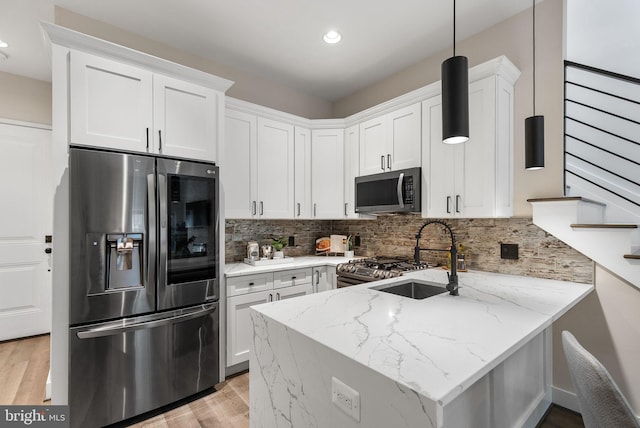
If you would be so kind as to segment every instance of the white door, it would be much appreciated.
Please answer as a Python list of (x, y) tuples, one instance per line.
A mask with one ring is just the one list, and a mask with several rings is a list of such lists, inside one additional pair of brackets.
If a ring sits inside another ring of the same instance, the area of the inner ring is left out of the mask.
[(52, 245), (45, 242), (45, 235), (52, 234), (52, 195), (50, 165), (51, 131), (34, 127), (0, 123), (0, 198), (2, 202), (0, 228), (0, 341), (51, 332), (51, 289), (50, 256), (44, 250)]
[(312, 181), (313, 217), (323, 219), (340, 219), (344, 217), (343, 193), (344, 189), (344, 129), (325, 129), (321, 130), (312, 130)]
[(71, 112), (70, 133), (71, 143), (140, 152), (152, 152), (152, 123), (153, 119), (152, 106), (152, 73), (146, 70), (89, 54), (73, 51), (70, 60), (70, 106)]
[(396, 170), (421, 166), (421, 149), (422, 145), (421, 130), (421, 103), (416, 104), (400, 109), (389, 114), (389, 128), (391, 151), (391, 157), (386, 161), (392, 165), (386, 165), (394, 170)]
[(227, 366), (238, 364), (249, 360), (250, 345), (253, 336), (253, 328), (250, 316), (250, 307), (259, 304), (275, 300), (275, 293), (272, 290), (260, 292), (227, 297)]
[(255, 188), (257, 165), (256, 153), (257, 147), (256, 116), (232, 110), (226, 109), (224, 152), (224, 158), (221, 163), (222, 184), (224, 188), (225, 208), (225, 218), (243, 219), (250, 218), (257, 214)]
[(167, 155), (201, 160), (216, 161), (217, 146), (216, 131), (219, 126), (217, 111), (219, 93), (211, 89), (180, 80), (160, 75), (154, 75), (154, 146), (158, 152)]
[(257, 160), (258, 164), (257, 175), (258, 212), (260, 218), (279, 219), (293, 219), (294, 205), (294, 127), (291, 125), (259, 117), (257, 121)]
[(367, 175), (385, 172), (390, 169), (390, 165), (386, 165), (389, 153), (388, 147), (387, 116), (371, 119), (360, 124), (359, 136), (360, 138), (360, 175)]
[(296, 219), (302, 219), (311, 218), (311, 206), (312, 202), (311, 193), (311, 133), (310, 129), (295, 126), (295, 131), (294, 144), (294, 157), (295, 155), (294, 170), (295, 175), (294, 182), (294, 190), (295, 198), (294, 215)]

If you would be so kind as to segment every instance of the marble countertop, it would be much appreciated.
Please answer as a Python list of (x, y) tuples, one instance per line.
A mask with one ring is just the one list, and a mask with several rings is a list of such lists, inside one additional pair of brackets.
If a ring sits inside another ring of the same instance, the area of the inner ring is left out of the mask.
[[(254, 274), (273, 271), (311, 267), (326, 266), (335, 266), (353, 259), (339, 256), (303, 256), (301, 257), (295, 257), (291, 263), (287, 263), (258, 266), (253, 266), (243, 262), (229, 263), (225, 263), (224, 272), (226, 277), (230, 277)], [(356, 259), (361, 257), (355, 256)]]
[(548, 327), (570, 308), (593, 290), (593, 285), (474, 271), (459, 273), (459, 296), (452, 296), (446, 293), (422, 300), (415, 300), (369, 289), (371, 287), (394, 283), (410, 277), (442, 283), (447, 282), (446, 271), (439, 269), (430, 269), (407, 274), (403, 277), (365, 284), (259, 305), (253, 307), (259, 314), (284, 325), (404, 385), (422, 396), (445, 405), (498, 365), (531, 339)]

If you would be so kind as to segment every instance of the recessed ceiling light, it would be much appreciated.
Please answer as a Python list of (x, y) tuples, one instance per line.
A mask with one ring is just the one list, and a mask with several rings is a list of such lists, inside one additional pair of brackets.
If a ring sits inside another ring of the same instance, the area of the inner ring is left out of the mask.
[(0, 40), (0, 48), (5, 48), (9, 46), (8, 43), (2, 40)]
[(340, 33), (334, 30), (331, 30), (324, 34), (323, 39), (326, 43), (330, 44), (334, 44), (339, 43), (342, 37)]

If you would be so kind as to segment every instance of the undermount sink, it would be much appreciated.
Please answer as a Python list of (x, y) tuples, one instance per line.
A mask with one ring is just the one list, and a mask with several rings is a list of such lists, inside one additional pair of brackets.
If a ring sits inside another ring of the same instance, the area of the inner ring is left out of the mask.
[(389, 293), (418, 300), (438, 295), (447, 292), (446, 286), (447, 285), (428, 281), (421, 281), (409, 279), (408, 280), (398, 283), (391, 284), (373, 287), (370, 287), (370, 289)]

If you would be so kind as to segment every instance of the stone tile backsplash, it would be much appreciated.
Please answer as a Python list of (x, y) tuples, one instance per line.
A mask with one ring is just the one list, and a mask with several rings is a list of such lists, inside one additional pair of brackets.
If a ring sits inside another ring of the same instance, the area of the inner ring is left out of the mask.
[[(446, 219), (445, 222), (451, 226), (456, 236), (456, 242), (465, 247), (467, 268), (477, 270), (588, 283), (593, 282), (593, 265), (591, 260), (533, 224), (531, 218), (510, 218), (506, 219)], [(354, 248), (356, 256), (387, 255), (413, 257), (416, 233), (427, 219), (412, 215), (389, 215), (379, 217), (375, 220), (230, 220), (226, 220), (226, 262), (241, 261), (245, 256), (247, 240), (256, 240), (261, 244), (268, 241), (269, 236), (295, 236), (295, 246), (284, 248), (285, 255), (294, 257), (315, 254), (315, 238), (332, 234), (360, 236), (361, 245)], [(451, 239), (442, 226), (433, 223), (423, 230), (420, 246), (430, 248), (448, 248)], [(500, 257), (500, 243), (519, 244), (519, 256), (518, 260), (505, 260)], [(422, 252), (421, 260), (445, 264), (447, 252)]]

